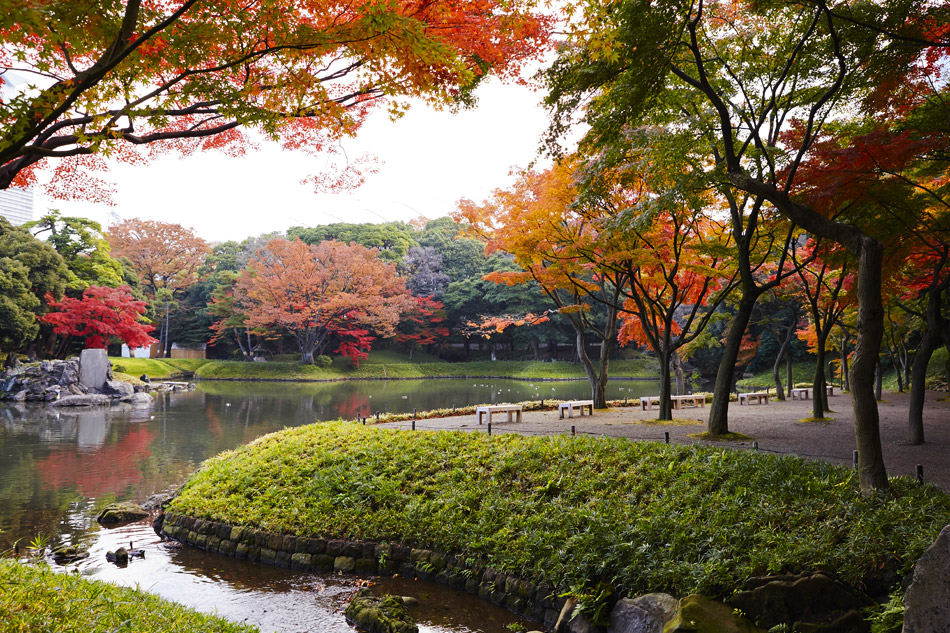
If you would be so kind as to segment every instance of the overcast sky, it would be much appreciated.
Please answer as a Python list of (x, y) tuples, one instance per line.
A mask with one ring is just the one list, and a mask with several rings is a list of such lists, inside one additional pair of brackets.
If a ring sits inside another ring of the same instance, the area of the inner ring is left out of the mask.
[(394, 123), (381, 107), (366, 121), (357, 138), (343, 142), (348, 156), (371, 153), (379, 158), (378, 173), (369, 175), (364, 186), (344, 194), (315, 194), (312, 185), (299, 183), (306, 176), (320, 171), (326, 160), (282, 150), (273, 143), (243, 157), (231, 158), (211, 151), (182, 160), (175, 158), (160, 159), (142, 167), (119, 165), (105, 176), (117, 184), (116, 206), (47, 199), (40, 191), (35, 196), (34, 218), (54, 207), (65, 214), (84, 216), (108, 226), (114, 217), (150, 219), (182, 224), (210, 242), (237, 240), (298, 225), (312, 226), (337, 222), (377, 222), (412, 219), (421, 215), (432, 218), (448, 214), (462, 197), (482, 202), (494, 189), (511, 185), (510, 168), (528, 166), (537, 156), (539, 141), (547, 123), (546, 114), (539, 104), (543, 94), (521, 86), (503, 85), (492, 78), (480, 88), (477, 108), (453, 114), (416, 106)]

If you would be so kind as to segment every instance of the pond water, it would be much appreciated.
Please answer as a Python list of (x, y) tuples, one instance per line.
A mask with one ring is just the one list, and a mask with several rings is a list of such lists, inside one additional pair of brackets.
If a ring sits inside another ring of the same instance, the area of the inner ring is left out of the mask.
[[(262, 631), (290, 632), (320, 630), (330, 633), (350, 631), (340, 612), (360, 580), (354, 577), (308, 574), (243, 562), (160, 542), (147, 521), (109, 530), (94, 521), (99, 508), (113, 501), (141, 501), (153, 493), (167, 491), (181, 484), (204, 459), (281, 428), (340, 418), (351, 419), (372, 414), (545, 398), (590, 398), (587, 381), (529, 382), (483, 378), (311, 383), (204, 382), (194, 392), (160, 395), (151, 409), (133, 409), (126, 405), (76, 410), (46, 408), (42, 405), (0, 404), (0, 551), (8, 551), (18, 539), (23, 546), (40, 533), (55, 542), (90, 546), (90, 558), (70, 567), (92, 577), (142, 588), (200, 610), (259, 625)], [(505, 633), (518, 617), (473, 597), (430, 583), (380, 577), (374, 590), (420, 597), (418, 616), (423, 631)], [(610, 381), (607, 398), (635, 397), (657, 393), (656, 381)], [(105, 562), (105, 552), (130, 542), (147, 552), (144, 560), (133, 559), (126, 569)]]

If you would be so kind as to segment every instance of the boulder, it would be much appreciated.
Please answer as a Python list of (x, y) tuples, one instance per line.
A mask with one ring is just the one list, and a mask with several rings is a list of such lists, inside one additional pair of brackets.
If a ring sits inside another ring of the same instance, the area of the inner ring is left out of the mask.
[(409, 615), (409, 611), (402, 598), (389, 595), (381, 597), (373, 596), (369, 590), (365, 588), (358, 590), (344, 612), (345, 617), (354, 624), (370, 633), (418, 633), (418, 627)]
[(765, 633), (765, 630), (755, 626), (752, 622), (738, 614), (731, 606), (715, 601), (698, 594), (694, 594), (685, 597), (679, 601), (679, 608), (675, 616), (663, 627), (663, 633)]
[(905, 594), (905, 611), (903, 633), (947, 633), (950, 620), (950, 525), (943, 528), (935, 542), (928, 548), (917, 562), (914, 569), (911, 582)]
[(53, 549), (52, 556), (55, 563), (64, 565), (84, 559), (88, 557), (90, 553), (86, 549), (76, 545), (64, 545)]
[(854, 610), (858, 611), (870, 605), (870, 601), (853, 593), (825, 574), (815, 573), (811, 574), (772, 576), (753, 578), (746, 582), (746, 590), (738, 592), (729, 602), (760, 625), (768, 628), (781, 624), (791, 625), (798, 622), (817, 622), (831, 620), (844, 613)]
[(149, 393), (143, 392), (137, 392), (128, 397), (128, 402), (134, 407), (148, 407), (152, 405), (154, 401), (153, 397)]
[(107, 505), (97, 516), (96, 519), (100, 524), (113, 526), (127, 523), (139, 520), (147, 517), (148, 513), (145, 509), (136, 504), (127, 502), (120, 502)]
[(664, 593), (653, 593), (633, 598), (625, 598), (618, 601), (611, 612), (607, 633), (661, 633), (665, 624), (672, 619), (677, 610), (679, 602), (675, 597)]
[(83, 395), (69, 395), (50, 402), (49, 405), (57, 407), (76, 406), (97, 406), (108, 405), (112, 402), (109, 396), (101, 394), (85, 394)]
[(132, 396), (134, 393), (134, 387), (129, 383), (113, 380), (109, 380), (104, 382), (103, 386), (101, 390), (103, 394), (113, 397), (123, 397)]

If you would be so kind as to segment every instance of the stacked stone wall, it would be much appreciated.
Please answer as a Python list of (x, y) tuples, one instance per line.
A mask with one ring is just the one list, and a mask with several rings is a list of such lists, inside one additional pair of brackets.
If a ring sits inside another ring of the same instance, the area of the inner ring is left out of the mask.
[(408, 545), (298, 537), (255, 530), (202, 519), (197, 519), (170, 511), (165, 513), (162, 529), (164, 534), (196, 548), (240, 559), (303, 571), (353, 573), (363, 575), (398, 575), (432, 581), (472, 594), (553, 629), (567, 599), (558, 596), (553, 586), (502, 573), (489, 568), (468, 565), (457, 556), (433, 550), (413, 548)]

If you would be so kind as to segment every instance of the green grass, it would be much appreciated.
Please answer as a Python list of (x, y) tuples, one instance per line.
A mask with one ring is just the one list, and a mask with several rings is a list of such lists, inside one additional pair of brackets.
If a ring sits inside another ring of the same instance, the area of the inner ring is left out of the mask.
[(398, 542), (455, 553), (474, 564), (549, 582), (560, 589), (609, 582), (626, 594), (665, 591), (681, 596), (695, 591), (723, 598), (749, 576), (820, 569), (832, 571), (857, 588), (867, 574), (886, 568), (905, 574), (950, 518), (950, 499), (934, 486), (918, 486), (909, 479), (894, 478), (890, 490), (862, 496), (853, 470), (798, 458), (699, 446), (669, 445), (595, 437), (494, 435), (453, 432), (396, 431), (338, 422), (286, 429), (209, 460), (190, 479), (171, 507), (185, 514), (268, 531), (318, 537)]
[[(197, 369), (196, 376), (202, 379), (276, 380), (330, 380), (386, 378), (471, 377), (499, 377), (521, 379), (531, 379), (586, 378), (582, 365), (564, 362), (516, 361), (480, 361), (453, 363), (440, 362), (410, 363), (364, 362), (357, 368), (351, 367), (345, 360), (335, 359), (332, 365), (326, 368), (294, 362), (267, 362), (255, 363), (232, 361), (211, 361)], [(654, 360), (616, 360), (611, 363), (610, 375), (616, 377), (657, 377)], [(376, 358), (386, 360), (384, 355)]]
[(137, 589), (119, 587), (110, 583), (88, 580), (78, 575), (53, 572), (46, 564), (26, 565), (7, 559), (0, 559), (0, 627), (6, 633), (112, 633), (118, 631), (134, 631), (138, 633), (250, 633), (259, 631), (256, 627), (228, 622), (220, 617), (205, 615)]
[(208, 359), (151, 359), (110, 357), (114, 370), (117, 366), (125, 370), (121, 372), (137, 377), (146, 374), (153, 379), (165, 379), (194, 373), (197, 369), (210, 362)]

